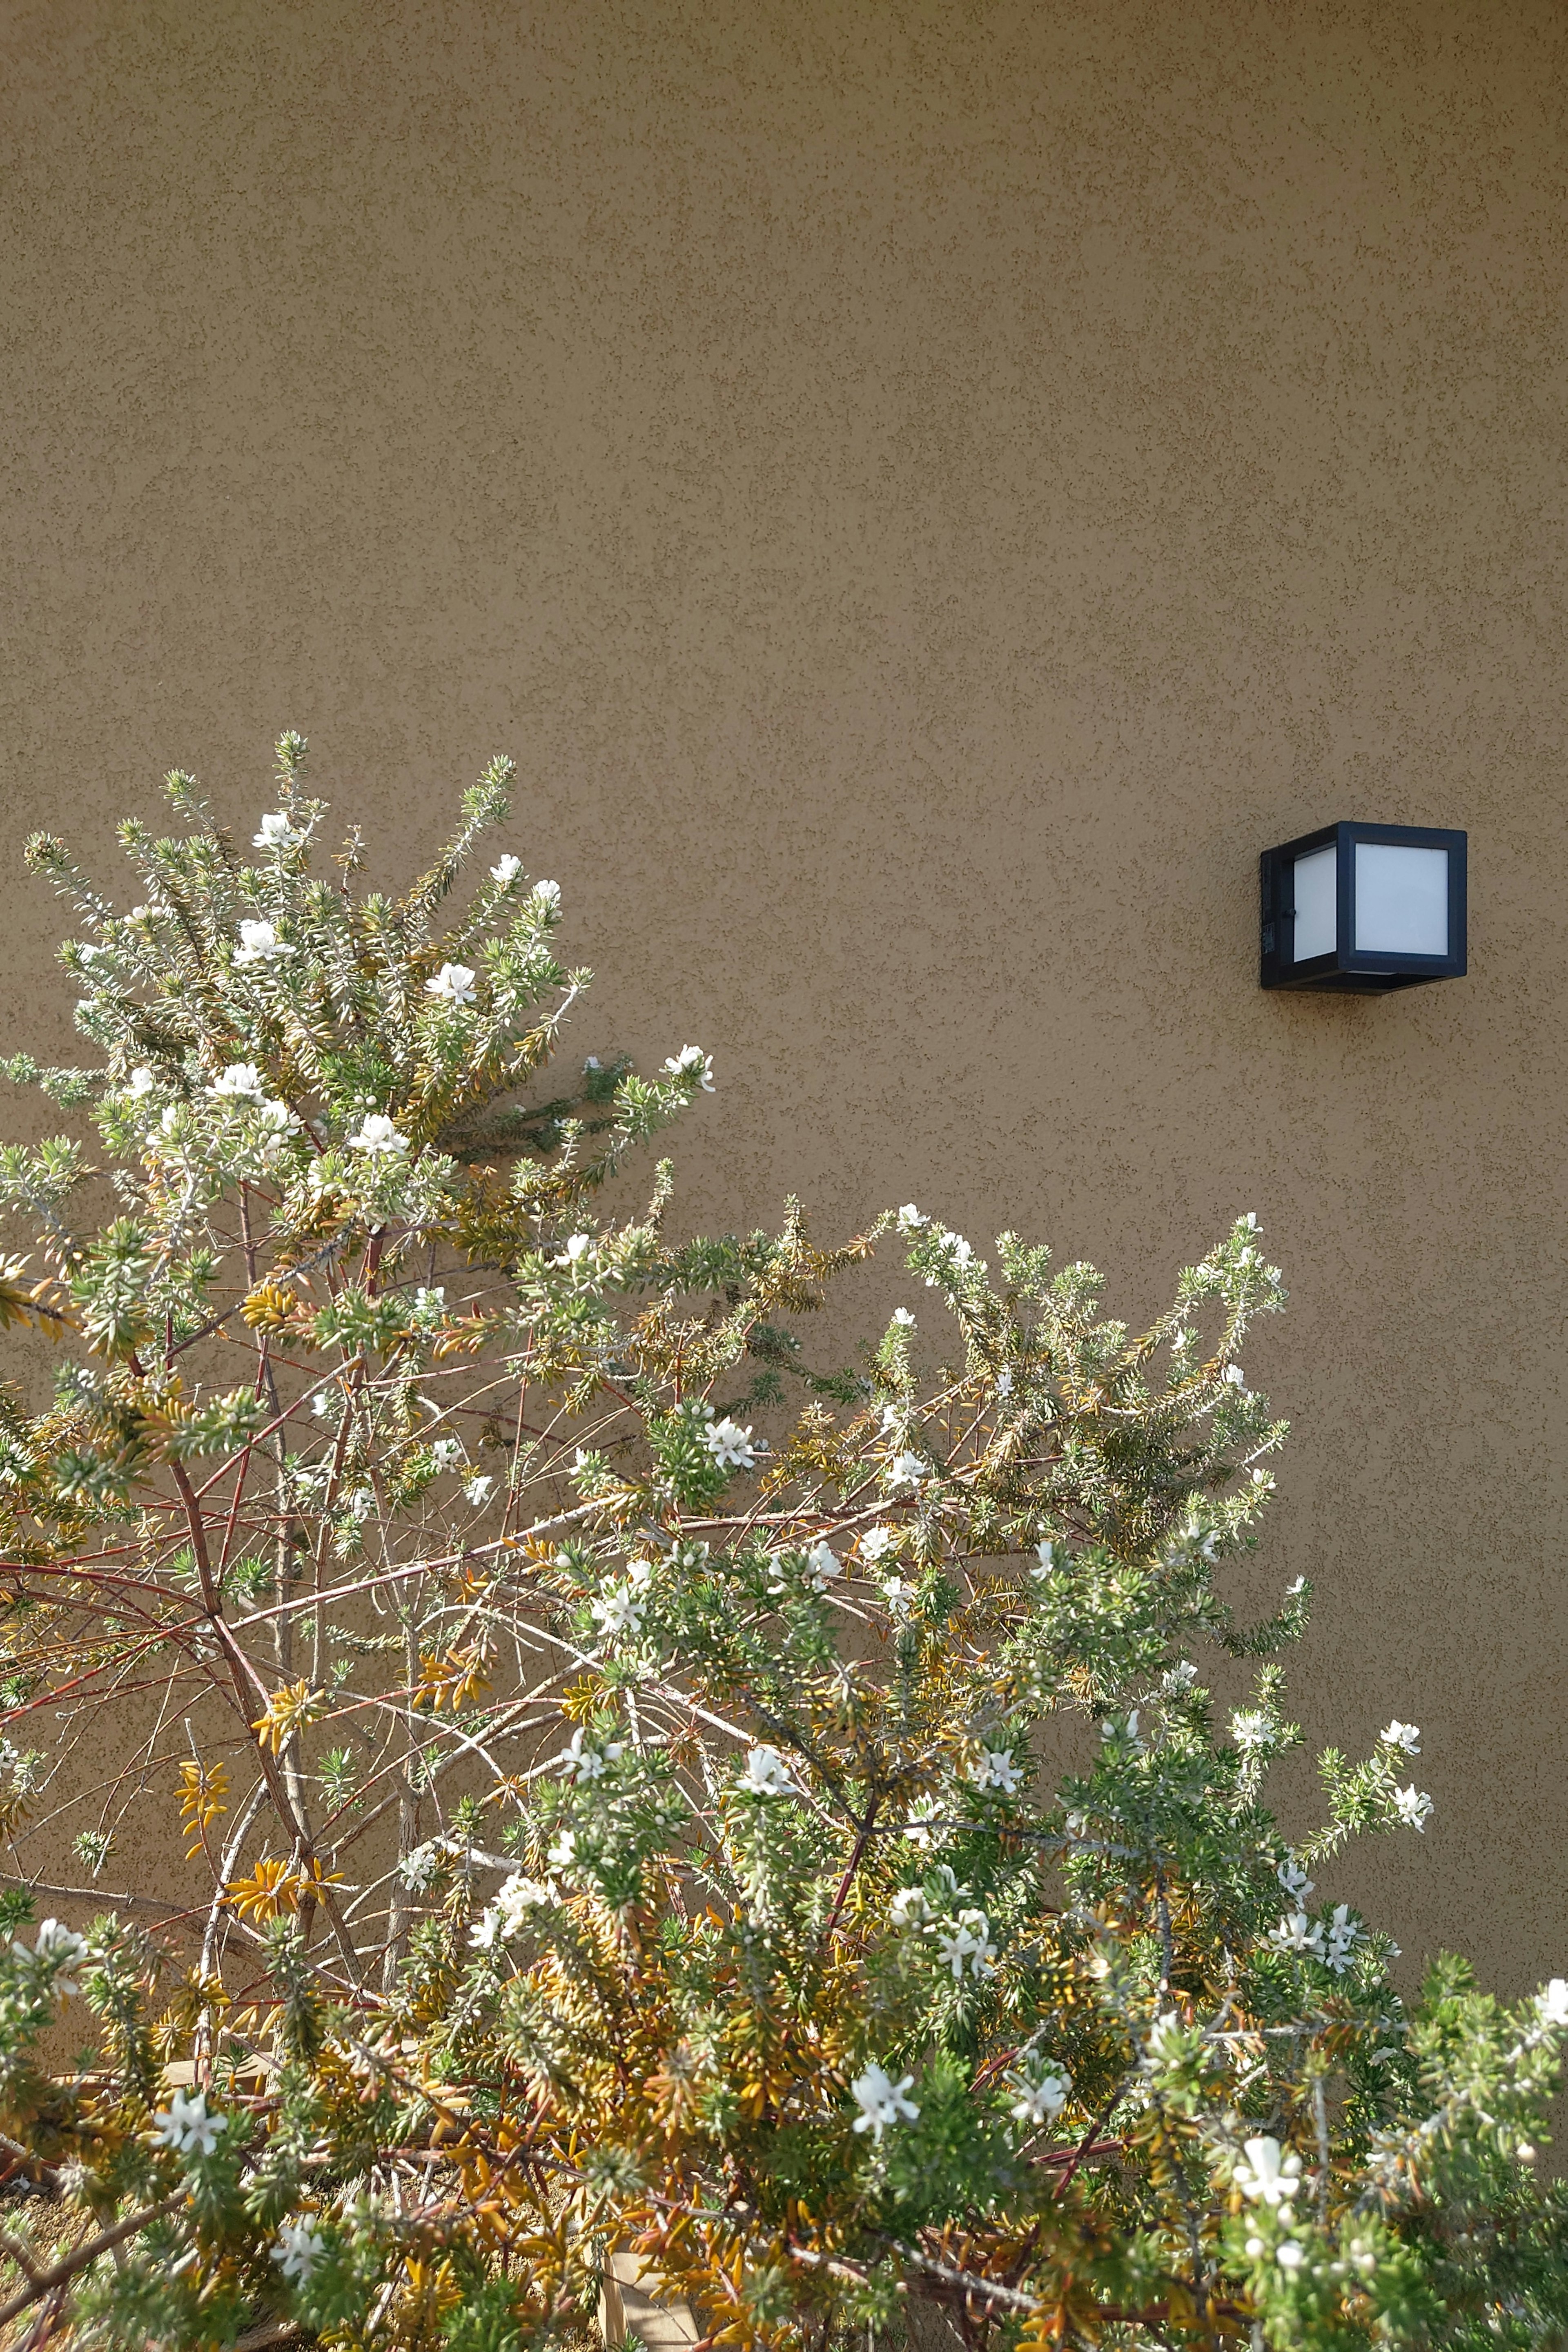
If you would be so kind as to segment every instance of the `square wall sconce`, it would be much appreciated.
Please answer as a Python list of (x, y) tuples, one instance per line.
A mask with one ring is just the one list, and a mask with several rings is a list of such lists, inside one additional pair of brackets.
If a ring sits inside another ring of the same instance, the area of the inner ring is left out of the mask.
[(1467, 972), (1467, 835), (1461, 831), (1341, 822), (1264, 852), (1261, 860), (1261, 986), (1338, 992), (1381, 993)]

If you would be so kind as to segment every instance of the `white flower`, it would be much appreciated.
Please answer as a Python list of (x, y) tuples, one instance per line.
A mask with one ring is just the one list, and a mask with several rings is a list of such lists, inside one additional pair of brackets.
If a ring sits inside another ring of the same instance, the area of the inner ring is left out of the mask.
[(1281, 2268), (1289, 2272), (1298, 2269), (1305, 2259), (1303, 2250), (1300, 2244), (1290, 2240), (1284, 2240), (1276, 2248), (1276, 2261)]
[[(86, 1958), (89, 1947), (84, 1937), (50, 1916), (41, 1922), (35, 1948), (36, 1958), (64, 1971), (71, 1971)], [(73, 1996), (78, 1989), (73, 1977), (67, 1974), (56, 1979), (55, 1990), (64, 1997)]]
[(882, 1580), (879, 1590), (884, 1602), (895, 1622), (903, 1622), (908, 1620), (915, 1590), (913, 1584), (894, 1574)]
[(1394, 1801), (1396, 1812), (1401, 1822), (1418, 1832), (1424, 1832), (1425, 1825), (1433, 1810), (1433, 1800), (1428, 1793), (1417, 1791), (1413, 1783), (1405, 1789), (1395, 1789)]
[(1047, 1538), (1040, 1541), (1036, 1548), (1038, 1567), (1029, 1573), (1037, 1578), (1050, 1574), (1061, 1564), (1058, 1560), (1058, 1550), (1064, 1562), (1066, 1556), (1066, 1548)]
[(912, 1312), (902, 1307), (893, 1309), (891, 1319), (892, 1323), (902, 1328), (912, 1328), (915, 1324), (916, 1318)]
[(1308, 1579), (1303, 1575), (1294, 1580), (1286, 1590), (1287, 1598), (1297, 1598), (1306, 1591)]
[(205, 2092), (197, 2091), (192, 2096), (176, 2091), (168, 2110), (159, 2110), (154, 2116), (156, 2142), (184, 2155), (198, 2151), (204, 2156), (210, 2155), (228, 2119), (224, 2116), (208, 2114)]
[(1293, 2200), (1300, 2188), (1300, 2158), (1293, 2152), (1282, 2156), (1279, 2142), (1271, 2137), (1257, 2137), (1245, 2142), (1246, 2162), (1237, 2162), (1234, 2174), (1235, 2184), (1250, 2202), (1263, 2202), (1276, 2208)]
[(919, 1849), (929, 1849), (935, 1841), (938, 1834), (936, 1825), (942, 1817), (943, 1809), (936, 1795), (928, 1795), (916, 1801), (907, 1816), (903, 1832), (907, 1841)]
[(954, 1924), (938, 1929), (938, 1956), (941, 1965), (950, 1968), (955, 1982), (962, 1979), (966, 1962), (973, 1977), (984, 1979), (994, 1974), (996, 1946), (990, 1941), (987, 1914), (980, 1909), (967, 1909), (959, 1913)]
[(604, 1066), (600, 1057), (591, 1054), (585, 1059), (583, 1068), (583, 1075), (586, 1076), (601, 1070)]
[(268, 961), (293, 954), (295, 950), (292, 946), (279, 940), (273, 924), (268, 920), (247, 919), (241, 921), (239, 927), (240, 943), (232, 959), (237, 967)]
[(576, 1266), (592, 1255), (594, 1247), (594, 1237), (588, 1234), (579, 1234), (572, 1236), (567, 1241), (563, 1257), (556, 1262)]
[(1420, 1732), (1418, 1727), (1393, 1719), (1380, 1736), (1381, 1743), (1412, 1756), (1420, 1754)]
[(666, 1058), (664, 1068), (677, 1078), (697, 1074), (703, 1091), (715, 1092), (711, 1057), (700, 1047), (689, 1045), (683, 1047), (679, 1055)]
[(994, 1788), (1008, 1794), (1016, 1793), (1020, 1785), (1019, 1776), (1013, 1759), (1013, 1751), (1009, 1749), (985, 1749), (971, 1768), (969, 1776), (973, 1784), (981, 1789)]
[(755, 1746), (749, 1750), (741, 1785), (749, 1792), (767, 1797), (795, 1793), (795, 1785), (777, 1750), (770, 1746)]
[(125, 1093), (134, 1098), (142, 1097), (154, 1090), (156, 1082), (153, 1070), (146, 1066), (138, 1066), (132, 1072), (124, 1088)]
[(273, 2258), (287, 2278), (301, 2285), (307, 2284), (313, 2270), (327, 2252), (327, 2241), (323, 2234), (310, 2227), (307, 2220), (300, 2218), (283, 2223), (272, 2248)]
[(889, 1466), (889, 1482), (895, 1487), (907, 1485), (918, 1487), (932, 1475), (927, 1463), (918, 1454), (906, 1451), (897, 1455)]
[(841, 1578), (845, 1572), (843, 1566), (826, 1539), (820, 1539), (805, 1552), (804, 1575), (805, 1582), (820, 1593), (831, 1580)]
[(469, 1931), (468, 1941), (470, 1946), (480, 1950), (491, 1948), (503, 1938), (504, 1930), (499, 1910), (492, 1906), (484, 1910), (475, 1921)]
[(396, 1864), (397, 1874), (405, 1885), (417, 1892), (424, 1892), (432, 1881), (447, 1847), (444, 1840), (437, 1838), (427, 1841), (413, 1850)]
[(1310, 1953), (1313, 1957), (1321, 1958), (1322, 1930), (1321, 1924), (1310, 1922), (1304, 1911), (1298, 1910), (1285, 1916), (1269, 1934), (1268, 1940), (1279, 1952)]
[(1024, 2075), (1014, 2075), (1008, 2085), (1020, 2095), (1009, 2112), (1015, 2120), (1037, 2126), (1054, 2120), (1065, 2106), (1071, 2091), (1071, 2079), (1065, 2070), (1047, 2070), (1036, 2082)]
[(912, 2084), (913, 2076), (906, 2074), (896, 2084), (882, 2067), (871, 2063), (851, 2084), (851, 2093), (861, 2111), (852, 2126), (857, 2134), (869, 2130), (879, 2143), (885, 2129), (901, 2121), (917, 2119), (921, 2109), (905, 2095)]
[(256, 1065), (246, 1063), (237, 1063), (228, 1066), (205, 1089), (209, 1097), (219, 1098), (227, 1097), (260, 1099), (264, 1093), (263, 1080)]
[(571, 1866), (576, 1859), (576, 1837), (574, 1832), (568, 1829), (561, 1832), (548, 1850), (546, 1859), (552, 1869), (564, 1870)]
[(465, 1005), (475, 1001), (475, 972), (473, 968), (445, 961), (437, 975), (426, 982), (425, 992), (451, 1005)]
[(1552, 2025), (1568, 2025), (1568, 1979), (1556, 1978), (1551, 1980), (1538, 1998), (1539, 2011), (1543, 2022)]
[(1270, 1743), (1274, 1727), (1268, 1714), (1260, 1711), (1237, 1711), (1231, 1717), (1232, 1737), (1237, 1746), (1245, 1753), (1263, 1749)]
[(511, 854), (508, 853), (503, 855), (489, 870), (491, 877), (503, 888), (510, 887), (522, 870), (521, 858)]
[(762, 1448), (753, 1441), (751, 1426), (742, 1427), (728, 1416), (709, 1424), (702, 1433), (702, 1441), (712, 1455), (715, 1463), (721, 1468), (750, 1468), (753, 1465)]
[(375, 1155), (400, 1153), (407, 1150), (407, 1140), (396, 1129), (391, 1118), (382, 1112), (364, 1115), (359, 1130), (347, 1139), (349, 1148)]
[(628, 1587), (618, 1587), (591, 1602), (591, 1613), (605, 1637), (640, 1631), (643, 1613), (634, 1592)]
[(995, 1382), (995, 1394), (1004, 1399), (1011, 1395), (1014, 1383), (1014, 1375), (1010, 1367), (1005, 1366), (997, 1372)]
[(534, 882), (532, 895), (552, 908), (559, 909), (562, 894), (559, 881), (545, 878)]
[(303, 836), (296, 832), (284, 812), (263, 814), (260, 819), (258, 831), (253, 837), (253, 845), (265, 850), (283, 851), (292, 846)]
[(1300, 1898), (1313, 1891), (1314, 1884), (1294, 1858), (1289, 1858), (1278, 1867), (1277, 1875), (1279, 1885), (1293, 1897)]
[(1193, 1688), (1197, 1682), (1197, 1667), (1190, 1661), (1183, 1660), (1167, 1671), (1162, 1679), (1161, 1691), (1163, 1696), (1175, 1696)]
[(500, 1919), (503, 1935), (510, 1937), (519, 1933), (530, 1912), (552, 1905), (556, 1897), (551, 1883), (520, 1874), (512, 1874), (502, 1885), (495, 1899), (495, 1907)]
[(331, 1392), (324, 1390), (316, 1392), (311, 1399), (310, 1411), (315, 1417), (325, 1418), (333, 1409), (334, 1398)]
[(1243, 1369), (1236, 1363), (1230, 1363), (1226, 1367), (1222, 1377), (1226, 1383), (1241, 1388), (1245, 1387), (1245, 1374)]
[(898, 1929), (908, 1930), (929, 1924), (935, 1916), (921, 1886), (915, 1885), (902, 1888), (896, 1894), (889, 1906), (889, 1924)]
[(484, 1475), (475, 1475), (463, 1485), (462, 1492), (466, 1500), (476, 1506), (481, 1505), (487, 1501), (496, 1484), (494, 1476)]
[(439, 1473), (444, 1473), (453, 1468), (464, 1459), (464, 1449), (460, 1439), (455, 1436), (447, 1436), (436, 1440), (431, 1448), (433, 1466)]
[(929, 1221), (914, 1203), (909, 1202), (898, 1211), (897, 1223), (900, 1231), (908, 1234), (917, 1231)]
[(858, 1551), (862, 1559), (874, 1566), (886, 1553), (896, 1540), (896, 1530), (884, 1526), (875, 1526), (861, 1534), (858, 1539)]
[(300, 1123), (294, 1113), (279, 1099), (263, 1099), (255, 1113), (256, 1123), (263, 1132), (263, 1139), (268, 1146), (286, 1134), (298, 1129)]
[(557, 1759), (559, 1768), (566, 1777), (576, 1777), (580, 1781), (592, 1782), (602, 1779), (607, 1764), (618, 1761), (624, 1752), (624, 1742), (607, 1741), (601, 1748), (585, 1744), (584, 1728), (578, 1727), (574, 1732), (570, 1744)]
[(1334, 1907), (1328, 1933), (1327, 1947), (1323, 1956), (1328, 1966), (1337, 1973), (1342, 1974), (1351, 1966), (1355, 1944), (1361, 1939), (1362, 1930), (1358, 1923), (1351, 1918), (1348, 1905), (1342, 1903)]

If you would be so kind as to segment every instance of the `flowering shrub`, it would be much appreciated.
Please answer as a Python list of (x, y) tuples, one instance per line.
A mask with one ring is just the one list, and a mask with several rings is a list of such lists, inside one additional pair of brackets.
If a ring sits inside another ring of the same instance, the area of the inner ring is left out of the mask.
[[(1280, 1428), (1237, 1361), (1250, 1321), (1283, 1301), (1249, 1217), (1180, 1279), (1172, 1308), (1140, 1337), (1102, 1316), (1095, 1274), (1004, 1234), (991, 1261), (912, 1205), (829, 1251), (793, 1208), (777, 1235), (676, 1240), (668, 1167), (628, 1216), (604, 1189), (626, 1156), (713, 1084), (708, 1055), (688, 1045), (650, 1078), (609, 1057), (552, 1092), (543, 1073), (585, 975), (556, 961), (560, 892), (502, 854), (449, 916), (470, 853), (507, 810), (507, 763), (488, 770), (448, 849), (402, 898), (352, 894), (355, 843), (321, 877), (296, 737), (247, 862), (176, 774), (184, 840), (122, 828), (142, 902), (120, 914), (52, 840), (28, 853), (76, 905), (86, 938), (65, 948), (90, 1066), (8, 1066), (99, 1133), (0, 1151), (0, 1198), (32, 1237), (0, 1278), (0, 1315), (59, 1340), (51, 1399), (0, 1398), (7, 1949), (0, 1959), (0, 2123), (7, 2160), (76, 2217), (53, 2257), (10, 2227), (0, 2319), (88, 2345), (325, 2342), (492, 2352), (582, 2330), (610, 2253), (631, 2252), (714, 2343), (787, 2347), (944, 2318), (965, 2344), (1542, 2345), (1568, 2327), (1563, 2194), (1532, 2169), (1568, 2021), (1568, 1983), (1507, 2010), (1445, 1959), (1410, 2007), (1391, 1981), (1389, 1939), (1310, 1874), (1356, 1831), (1424, 1832), (1417, 1728), (1394, 1719), (1367, 1759), (1322, 1758), (1323, 1826), (1292, 1847), (1264, 1808), (1268, 1768), (1295, 1740), (1274, 1655), (1306, 1628), (1305, 1583), (1261, 1626), (1237, 1624), (1215, 1581), (1267, 1507)], [(798, 1331), (829, 1283), (882, 1243), (902, 1253), (912, 1287), (852, 1373), (813, 1371)], [(166, 1884), (82, 1901), (79, 1879), (113, 1888), (116, 1828), (130, 1807), (163, 1825)], [(1204, 1648), (1258, 1662), (1251, 1703), (1218, 1715), (1198, 1675)], [(1047, 1769), (1058, 1720), (1091, 1735), (1079, 1769)], [(89, 2044), (64, 2075), (46, 2037), (64, 2016)], [(26, 1926), (40, 1895), (85, 1924)]]

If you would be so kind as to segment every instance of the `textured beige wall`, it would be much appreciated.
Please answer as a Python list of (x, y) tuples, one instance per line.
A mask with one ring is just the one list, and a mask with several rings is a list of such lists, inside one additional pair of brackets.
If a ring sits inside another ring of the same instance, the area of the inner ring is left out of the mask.
[[(1005, 1220), (1104, 1264), (1133, 1313), (1242, 1208), (1260, 1212), (1295, 1303), (1248, 1360), (1297, 1426), (1258, 1591), (1310, 1570), (1321, 1606), (1295, 1692), (1310, 1732), (1363, 1743), (1394, 1711), (1426, 1727), (1431, 1829), (1343, 1869), (1415, 1954), (1458, 1939), (1510, 1989), (1568, 1961), (1563, 1696), (1565, 1010), (1563, 543), (1568, 13), (1558, 0), (626, 0), (13, 5), (4, 14), (4, 782), (11, 839), (47, 821), (93, 845), (173, 761), (196, 767), (237, 814), (264, 805), (267, 742), (283, 723), (309, 731), (334, 800), (411, 851), (492, 748), (512, 749), (525, 782), (518, 845), (561, 882), (604, 982), (580, 1043), (710, 1046), (722, 1087), (681, 1150), (693, 1215), (760, 1221), (799, 1186), (829, 1228), (909, 1196), (986, 1236)], [(1471, 977), (1384, 1003), (1265, 998), (1254, 983), (1258, 848), (1340, 814), (1470, 828)], [(2, 938), (5, 1044), (63, 1034), (53, 903), (18, 883)]]

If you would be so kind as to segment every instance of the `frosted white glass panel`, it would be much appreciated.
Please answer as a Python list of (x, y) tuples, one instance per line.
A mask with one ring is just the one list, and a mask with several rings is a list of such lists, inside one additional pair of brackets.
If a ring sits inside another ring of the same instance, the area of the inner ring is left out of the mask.
[(1361, 842), (1355, 845), (1355, 946), (1358, 950), (1433, 956), (1448, 954), (1448, 851), (1441, 848)]
[(1334, 950), (1337, 943), (1337, 848), (1331, 844), (1294, 861), (1293, 888), (1295, 908), (1294, 960), (1298, 963)]

